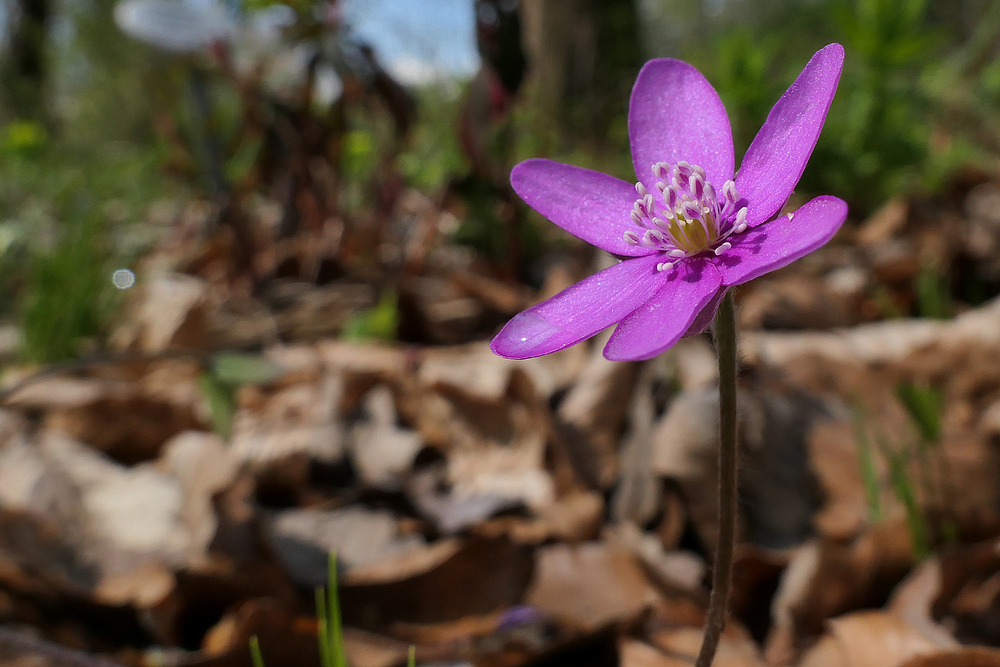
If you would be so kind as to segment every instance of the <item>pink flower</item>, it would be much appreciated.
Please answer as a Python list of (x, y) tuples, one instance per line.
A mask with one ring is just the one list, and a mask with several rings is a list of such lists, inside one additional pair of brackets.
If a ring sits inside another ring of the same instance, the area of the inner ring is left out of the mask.
[(503, 357), (521, 359), (548, 354), (580, 342), (617, 323), (603, 353), (610, 360), (646, 360), (666, 350), (682, 337), (705, 330), (727, 289), (784, 266), (827, 243), (846, 219), (847, 205), (831, 195), (815, 198), (793, 213), (776, 218), (797, 183), (814, 148), (836, 90), (845, 56), (840, 44), (832, 44), (817, 52), (774, 107), (745, 155), (739, 174), (734, 175), (734, 150), (728, 116), (715, 90), (692, 65), (673, 59), (650, 60), (640, 72), (632, 92), (628, 120), (633, 163), (639, 182), (633, 186), (612, 176), (539, 158), (520, 163), (511, 172), (512, 187), (525, 202), (564, 230), (625, 260), (516, 315), (492, 341), (491, 350)]

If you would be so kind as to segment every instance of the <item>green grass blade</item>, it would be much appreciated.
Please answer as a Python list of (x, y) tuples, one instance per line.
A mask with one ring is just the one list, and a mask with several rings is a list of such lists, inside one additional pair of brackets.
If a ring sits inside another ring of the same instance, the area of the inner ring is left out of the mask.
[(315, 591), (317, 617), (319, 653), (322, 667), (334, 667), (334, 659), (329, 634), (329, 628), (326, 599), (326, 595), (322, 586), (318, 586)]
[(408, 650), (408, 654), (407, 667), (416, 667), (416, 649), (415, 645), (410, 645)]
[(337, 561), (337, 555), (335, 551), (331, 551), (328, 560), (328, 593), (329, 627), (328, 631), (331, 643), (331, 651), (332, 667), (346, 667), (346, 656), (344, 651), (342, 625), (339, 601)]
[(880, 501), (880, 487), (877, 473), (875, 468), (871, 445), (868, 439), (867, 432), (860, 412), (855, 411), (855, 427), (857, 452), (860, 472), (868, 503), (870, 515), (873, 522), (879, 522), (882, 518), (882, 513)]
[(265, 667), (264, 662), (257, 635), (252, 635), (249, 640), (249, 645), (253, 667)]
[(889, 460), (892, 485), (897, 497), (906, 509), (908, 526), (910, 530), (914, 553), (917, 560), (922, 560), (930, 555), (930, 550), (927, 535), (927, 528), (925, 519), (918, 505), (911, 481), (906, 469), (906, 457), (904, 453), (900, 453), (890, 456)]

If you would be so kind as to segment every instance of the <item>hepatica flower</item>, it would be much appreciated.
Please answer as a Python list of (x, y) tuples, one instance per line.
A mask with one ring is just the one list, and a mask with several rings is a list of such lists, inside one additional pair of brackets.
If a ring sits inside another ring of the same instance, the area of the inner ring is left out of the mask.
[(617, 323), (603, 353), (610, 360), (647, 360), (674, 345), (680, 338), (706, 329), (727, 289), (784, 266), (827, 243), (847, 217), (847, 205), (831, 195), (817, 197), (789, 215), (778, 215), (798, 182), (820, 134), (842, 70), (844, 50), (836, 43), (817, 52), (771, 111), (734, 176), (734, 152), (730, 123), (720, 99), (708, 81), (692, 65), (673, 59), (650, 60), (639, 73), (631, 95), (628, 122), (632, 157), (638, 181), (634, 186), (609, 175), (543, 159), (532, 159), (516, 165), (511, 174), (512, 187), (527, 204), (566, 231), (625, 260), (514, 316), (495, 338), (490, 348), (501, 357), (520, 359), (548, 354), (580, 342)]

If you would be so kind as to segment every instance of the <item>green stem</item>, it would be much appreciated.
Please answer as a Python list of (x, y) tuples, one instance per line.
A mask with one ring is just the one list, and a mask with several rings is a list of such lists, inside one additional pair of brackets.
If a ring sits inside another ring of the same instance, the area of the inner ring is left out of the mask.
[(703, 642), (695, 667), (708, 667), (712, 664), (725, 623), (732, 584), (732, 569), (738, 509), (736, 385), (737, 365), (737, 341), (732, 290), (723, 297), (715, 319), (714, 334), (719, 366), (720, 416), (719, 485), (719, 517), (718, 538), (712, 580), (712, 588)]

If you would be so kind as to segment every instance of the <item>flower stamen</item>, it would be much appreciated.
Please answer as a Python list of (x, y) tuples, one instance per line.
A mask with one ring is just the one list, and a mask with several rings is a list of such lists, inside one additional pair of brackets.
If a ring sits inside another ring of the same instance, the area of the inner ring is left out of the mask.
[[(635, 246), (641, 245), (662, 252), (668, 257), (675, 260), (710, 251), (719, 256), (733, 246), (726, 238), (746, 231), (747, 207), (738, 207), (740, 200), (734, 180), (728, 180), (719, 191), (707, 178), (705, 170), (700, 166), (681, 161), (674, 165), (659, 161), (652, 166), (652, 174), (657, 180), (655, 188), (660, 197), (656, 199), (641, 182), (636, 183), (636, 191), (639, 196), (630, 215), (633, 223), (644, 232), (626, 231), (623, 237), (627, 244)], [(657, 264), (657, 271), (665, 271), (674, 267), (676, 260)]]

